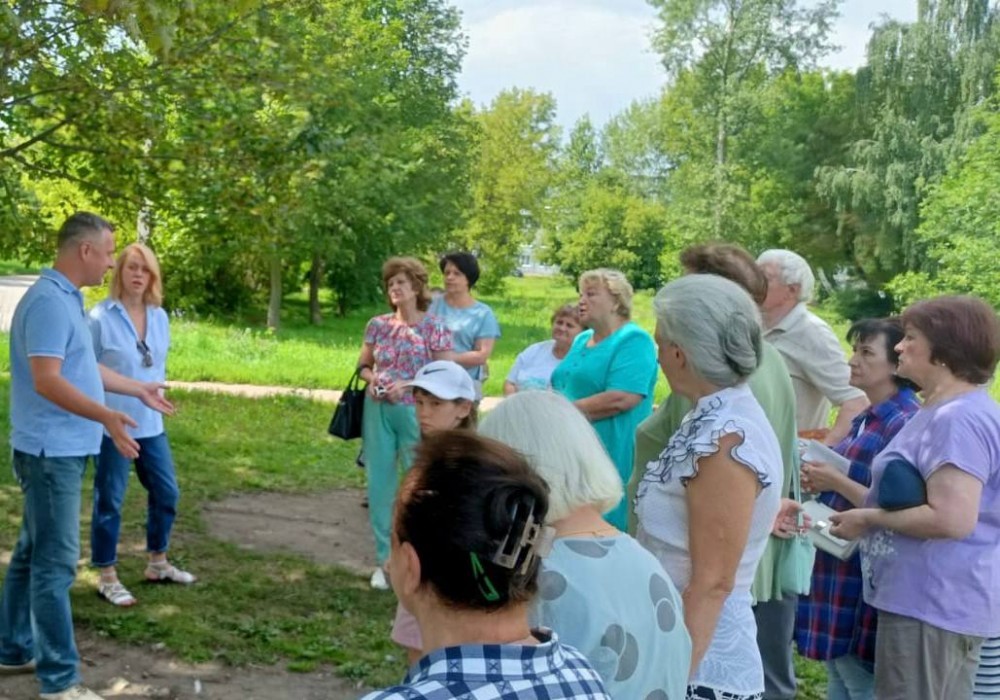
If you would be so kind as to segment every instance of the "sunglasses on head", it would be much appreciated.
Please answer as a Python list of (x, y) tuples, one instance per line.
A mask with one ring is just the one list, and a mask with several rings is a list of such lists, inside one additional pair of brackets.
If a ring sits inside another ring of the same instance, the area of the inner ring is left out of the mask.
[(151, 351), (145, 341), (139, 340), (136, 344), (138, 350), (142, 356), (142, 366), (147, 368), (152, 367), (154, 363)]

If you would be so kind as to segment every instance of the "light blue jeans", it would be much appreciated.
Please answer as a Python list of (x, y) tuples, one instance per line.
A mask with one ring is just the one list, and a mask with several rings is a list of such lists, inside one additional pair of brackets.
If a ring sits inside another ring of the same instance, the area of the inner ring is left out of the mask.
[[(121, 513), (133, 460), (123, 457), (109, 437), (104, 436), (95, 471), (93, 511), (91, 533), (92, 563), (98, 567), (114, 566), (117, 562), (117, 550), (121, 521)], [(137, 477), (148, 493), (147, 504), (147, 552), (162, 553), (167, 551), (179, 499), (179, 491), (170, 447), (165, 432), (157, 436), (137, 439), (140, 447), (140, 454), (134, 461)]]
[(872, 666), (865, 663), (852, 653), (826, 661), (828, 678), (827, 691), (827, 700), (874, 700), (874, 675)]
[(13, 456), (14, 472), (24, 495), (23, 524), (6, 573), (0, 605), (0, 663), (16, 665), (35, 659), (37, 663), (36, 673), (43, 693), (60, 692), (79, 682), (79, 658), (75, 642), (69, 592), (76, 574), (79, 546), (81, 486), (88, 457), (35, 457), (15, 450)]

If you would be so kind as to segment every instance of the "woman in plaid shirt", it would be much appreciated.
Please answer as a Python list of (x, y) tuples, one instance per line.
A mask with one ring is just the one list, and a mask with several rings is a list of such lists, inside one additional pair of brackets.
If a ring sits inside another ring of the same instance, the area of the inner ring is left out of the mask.
[(426, 653), (409, 671), (402, 684), (366, 695), (364, 700), (506, 700), (610, 700), (600, 678), (584, 656), (571, 647), (563, 646), (553, 631), (529, 626), (529, 609), (538, 589), (540, 562), (553, 533), (543, 525), (549, 508), (548, 488), (523, 457), (504, 444), (457, 429), (432, 435), (418, 445), (414, 465), (401, 487), (395, 509), (390, 560), (393, 587), (402, 605), (416, 617)]
[[(830, 465), (806, 462), (802, 469), (802, 488), (819, 493), (818, 500), (839, 512), (861, 505), (871, 481), (871, 462), (919, 408), (913, 384), (895, 374), (899, 357), (894, 348), (905, 334), (898, 318), (861, 320), (852, 325), (847, 336), (853, 347), (850, 383), (867, 394), (871, 406), (853, 419), (850, 433), (833, 448), (852, 462), (847, 475)], [(810, 595), (801, 597), (796, 620), (796, 637), (799, 653), (806, 657), (826, 662), (828, 674), (827, 700), (872, 700), (874, 689), (873, 665), (875, 649), (876, 611), (862, 601), (862, 575), (859, 552), (845, 562), (823, 551), (817, 551)]]

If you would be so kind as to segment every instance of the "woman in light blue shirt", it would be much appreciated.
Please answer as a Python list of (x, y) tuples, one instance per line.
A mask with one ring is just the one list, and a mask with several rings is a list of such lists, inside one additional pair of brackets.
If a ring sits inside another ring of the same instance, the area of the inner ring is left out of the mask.
[(531, 618), (533, 625), (552, 629), (563, 642), (579, 650), (601, 676), (609, 695), (620, 700), (685, 700), (691, 661), (692, 644), (684, 620), (681, 596), (660, 563), (633, 538), (604, 521), (601, 514), (619, 503), (624, 487), (593, 426), (567, 399), (551, 391), (532, 391), (511, 395), (484, 417), (479, 434), (499, 441), (523, 454), (533, 469), (549, 485), (549, 508), (545, 524), (555, 529), (552, 550), (544, 557)]
[(452, 334), (454, 355), (451, 359), (466, 369), (474, 381), (477, 389), (477, 400), (482, 397), (482, 385), (487, 379), (486, 366), (497, 338), (501, 335), (499, 325), (492, 309), (486, 304), (473, 298), (471, 291), (479, 277), (480, 269), (475, 256), (466, 252), (449, 252), (442, 257), (439, 264), (445, 280), (445, 292), (432, 301), (427, 313), (442, 320)]
[[(125, 247), (116, 261), (109, 296), (90, 312), (90, 325), (98, 362), (125, 376), (144, 381), (164, 382), (165, 362), (170, 342), (168, 317), (162, 307), (162, 285), (158, 261), (150, 249), (138, 242)], [(138, 425), (128, 431), (140, 446), (140, 454), (134, 461), (137, 477), (148, 493), (147, 540), (148, 562), (144, 575), (147, 581), (192, 584), (194, 576), (171, 565), (166, 556), (179, 497), (174, 465), (161, 414), (147, 407), (135, 398), (108, 393), (106, 399), (107, 406), (130, 415)], [(121, 515), (131, 464), (115, 447), (110, 437), (105, 433), (96, 465), (91, 533), (92, 563), (101, 570), (98, 595), (116, 606), (132, 606), (138, 601), (119, 581), (116, 568)]]

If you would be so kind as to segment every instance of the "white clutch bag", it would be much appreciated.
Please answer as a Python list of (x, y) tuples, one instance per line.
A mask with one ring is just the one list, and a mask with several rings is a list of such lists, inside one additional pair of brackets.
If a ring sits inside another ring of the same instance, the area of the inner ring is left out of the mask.
[(841, 560), (848, 560), (857, 551), (859, 540), (846, 540), (835, 536), (830, 533), (831, 523), (829, 519), (835, 510), (815, 500), (810, 500), (803, 503), (803, 510), (810, 518), (812, 522), (808, 534), (815, 547), (836, 557)]

